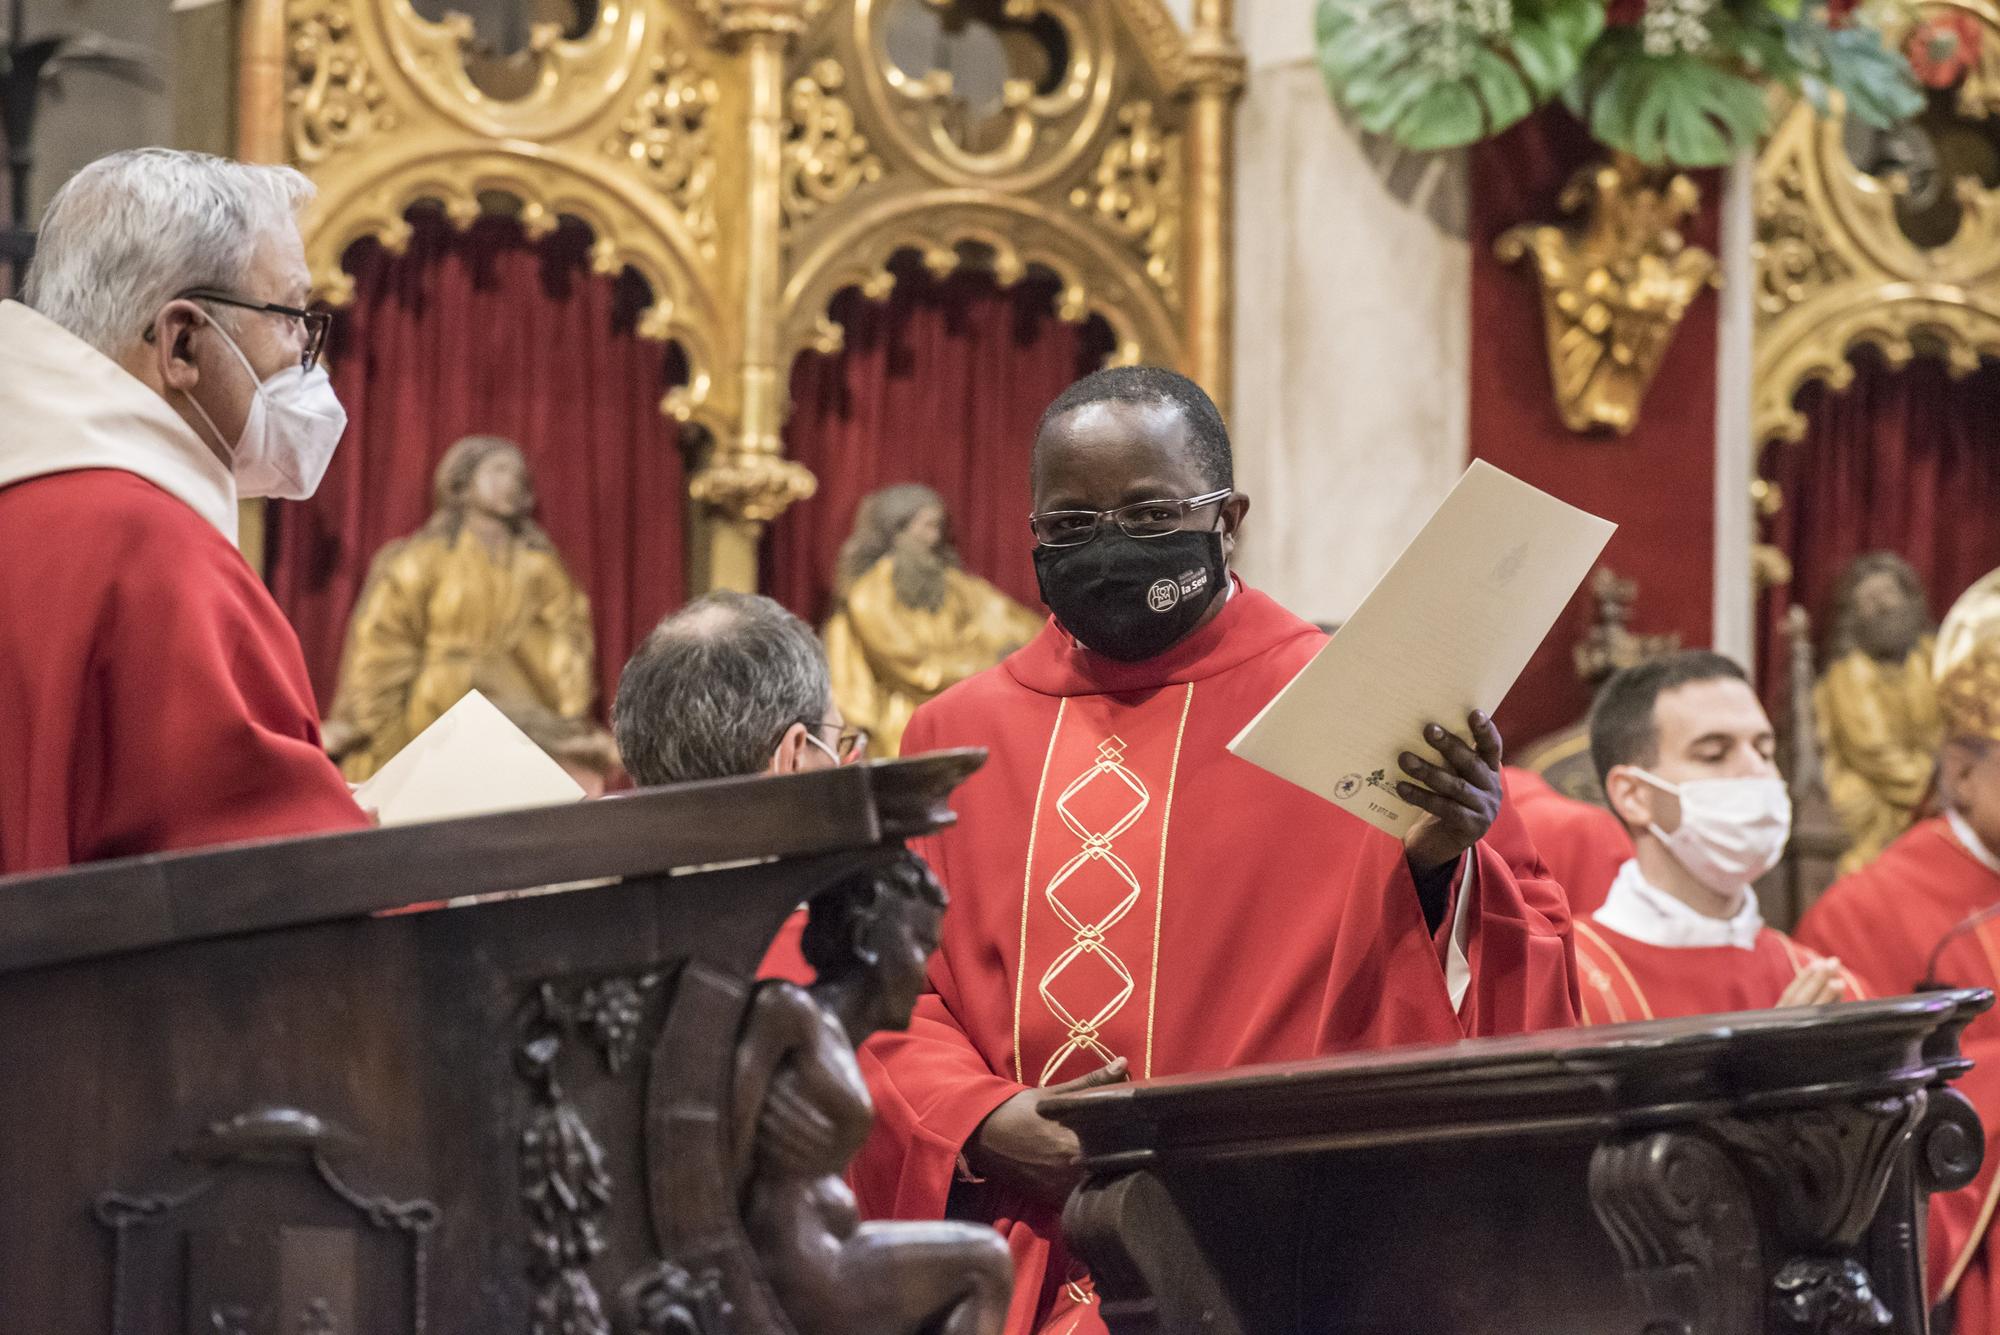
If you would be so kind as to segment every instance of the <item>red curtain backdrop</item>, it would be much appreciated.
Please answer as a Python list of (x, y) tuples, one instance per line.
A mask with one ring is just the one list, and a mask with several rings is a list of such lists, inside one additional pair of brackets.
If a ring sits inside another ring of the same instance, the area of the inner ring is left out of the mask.
[(627, 656), (658, 618), (684, 601), (684, 470), (677, 425), (660, 412), (660, 399), (686, 376), (678, 349), (636, 337), (633, 322), (649, 299), (642, 283), (630, 272), (614, 281), (588, 269), (589, 232), (573, 222), (536, 244), (513, 221), (489, 217), (462, 234), (427, 210), (412, 215), (416, 235), (400, 257), (367, 240), (350, 250), (346, 265), (357, 281), (356, 301), (338, 316), (328, 360), (351, 425), (316, 497), (300, 505), (274, 505), (268, 582), (298, 631), (323, 709), (331, 704), (347, 621), (371, 559), (386, 542), (415, 531), (432, 510), (432, 472), (447, 447), (466, 434), (493, 433), (519, 442), (533, 471), (540, 502), (538, 516), (593, 605), (603, 713)]
[(1053, 315), (1054, 280), (1034, 276), (1004, 290), (986, 273), (966, 270), (938, 282), (912, 258), (898, 264), (899, 281), (886, 302), (870, 302), (851, 289), (836, 300), (832, 314), (846, 329), (846, 346), (834, 357), (804, 353), (793, 366), (787, 450), (819, 477), (819, 494), (780, 517), (771, 527), (764, 553), (764, 589), (817, 626), (829, 611), (836, 557), (863, 497), (884, 485), (919, 481), (940, 491), (952, 515), (955, 538), (965, 565), (1032, 609), (1041, 606), (1031, 562), (1029, 459), (1039, 414), (1064, 388), (1102, 363), (1114, 340), (1101, 320), (1072, 325)]
[(1831, 597), (1841, 572), (1856, 555), (1875, 550), (1892, 550), (1909, 561), (1927, 586), (1934, 616), (1941, 616), (1964, 589), (2000, 563), (2000, 365), (1988, 363), (1971, 376), (1955, 380), (1940, 361), (1921, 358), (1894, 370), (1872, 351), (1857, 354), (1855, 380), (1838, 394), (1817, 383), (1807, 386), (1796, 401), (1808, 419), (1807, 435), (1799, 444), (1772, 444), (1763, 455), (1763, 475), (1782, 489), (1783, 505), (1768, 527), (1768, 540), (1791, 559), (1795, 576), (1790, 586), (1765, 593), (1759, 659), (1768, 700), (1785, 698), (1782, 616), (1792, 602), (1811, 613), (1816, 644), (1823, 642), (1833, 614)]
[[(1707, 645), (1712, 635), (1714, 436), (1717, 306), (1712, 292), (1697, 300), (1678, 329), (1630, 436), (1579, 437), (1563, 426), (1552, 394), (1538, 284), (1531, 262), (1504, 266), (1492, 249), (1499, 235), (1517, 223), (1559, 221), (1558, 195), (1576, 169), (1606, 155), (1565, 112), (1550, 108), (1472, 152), (1472, 305), (1470, 435), (1473, 454), (1565, 500), (1620, 524), (1602, 560), (1640, 585), (1632, 628), (1644, 632), (1677, 632), (1688, 646)], [(1531, 662), (1496, 718), (1513, 751), (1578, 720), (1589, 707), (1589, 693), (1573, 671), (1572, 648), (1589, 627), (1595, 611), (1586, 583)], [(1702, 193), (1701, 210), (1682, 227), (1688, 242), (1716, 252), (1721, 185), (1717, 173), (1693, 173)]]

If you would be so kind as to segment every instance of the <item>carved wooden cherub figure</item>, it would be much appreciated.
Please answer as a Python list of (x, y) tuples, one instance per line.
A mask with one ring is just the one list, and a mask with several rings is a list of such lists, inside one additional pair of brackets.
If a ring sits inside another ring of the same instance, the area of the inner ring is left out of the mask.
[(869, 1133), (874, 1110), (853, 1049), (874, 1031), (907, 1029), (935, 947), (947, 896), (921, 860), (908, 856), (814, 902), (802, 949), (818, 976), (809, 992), (784, 981), (761, 984), (736, 1051), (734, 1153), (744, 1224), (778, 1300), (800, 1335), (997, 1335), (1003, 1328), (1013, 1278), (1004, 1241), (989, 1227), (955, 1222), (862, 1223), (842, 1173)]

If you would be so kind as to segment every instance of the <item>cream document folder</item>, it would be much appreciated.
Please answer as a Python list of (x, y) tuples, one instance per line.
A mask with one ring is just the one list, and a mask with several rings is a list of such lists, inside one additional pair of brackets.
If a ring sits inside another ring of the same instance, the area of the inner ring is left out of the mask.
[(400, 751), (355, 792), (357, 802), (376, 812), (384, 826), (447, 819), (578, 801), (586, 795), (580, 785), (476, 689), (468, 693)]
[(1596, 561), (1616, 525), (1567, 504), (1482, 461), (1475, 461), (1416, 537), (1326, 646), (1230, 745), (1231, 752), (1324, 798), (1399, 839), (1423, 813), (1396, 794), (1402, 752), (1437, 758), (1422, 740), (1422, 728), (1433, 721), (1463, 735), (1467, 713), (1496, 709)]

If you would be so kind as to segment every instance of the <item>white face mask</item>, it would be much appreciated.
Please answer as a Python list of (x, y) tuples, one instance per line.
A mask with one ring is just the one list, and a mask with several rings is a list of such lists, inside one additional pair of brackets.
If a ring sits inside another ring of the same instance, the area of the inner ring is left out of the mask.
[[(206, 410), (190, 395), (189, 400), (227, 453), (240, 497), (305, 500), (315, 493), (344, 431), (348, 419), (323, 366), (308, 372), (297, 363), (258, 383), (241, 436), (232, 448)], [(257, 376), (246, 355), (221, 326), (213, 325), (254, 382)]]
[(1723, 896), (1735, 895), (1776, 866), (1782, 856), (1790, 835), (1792, 806), (1784, 781), (1776, 776), (1690, 780), (1676, 786), (1634, 766), (1633, 773), (1660, 790), (1678, 796), (1681, 809), (1680, 826), (1671, 834), (1663, 832), (1655, 822), (1647, 828), (1699, 882)]

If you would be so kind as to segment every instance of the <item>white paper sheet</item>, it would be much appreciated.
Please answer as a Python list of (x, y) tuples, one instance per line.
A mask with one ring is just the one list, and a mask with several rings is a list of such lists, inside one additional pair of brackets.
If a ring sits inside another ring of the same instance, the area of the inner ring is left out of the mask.
[(1399, 839), (1422, 813), (1395, 793), (1403, 751), (1437, 759), (1421, 738), (1424, 725), (1433, 721), (1463, 735), (1467, 713), (1496, 709), (1596, 561), (1616, 525), (1568, 505), (1482, 461), (1475, 461), (1413, 541), (1327, 645), (1230, 745), (1231, 752), (1325, 798)]
[(377, 812), (384, 826), (439, 820), (579, 801), (586, 795), (581, 786), (481, 693), (474, 689), (442, 715), (355, 792), (358, 803)]

